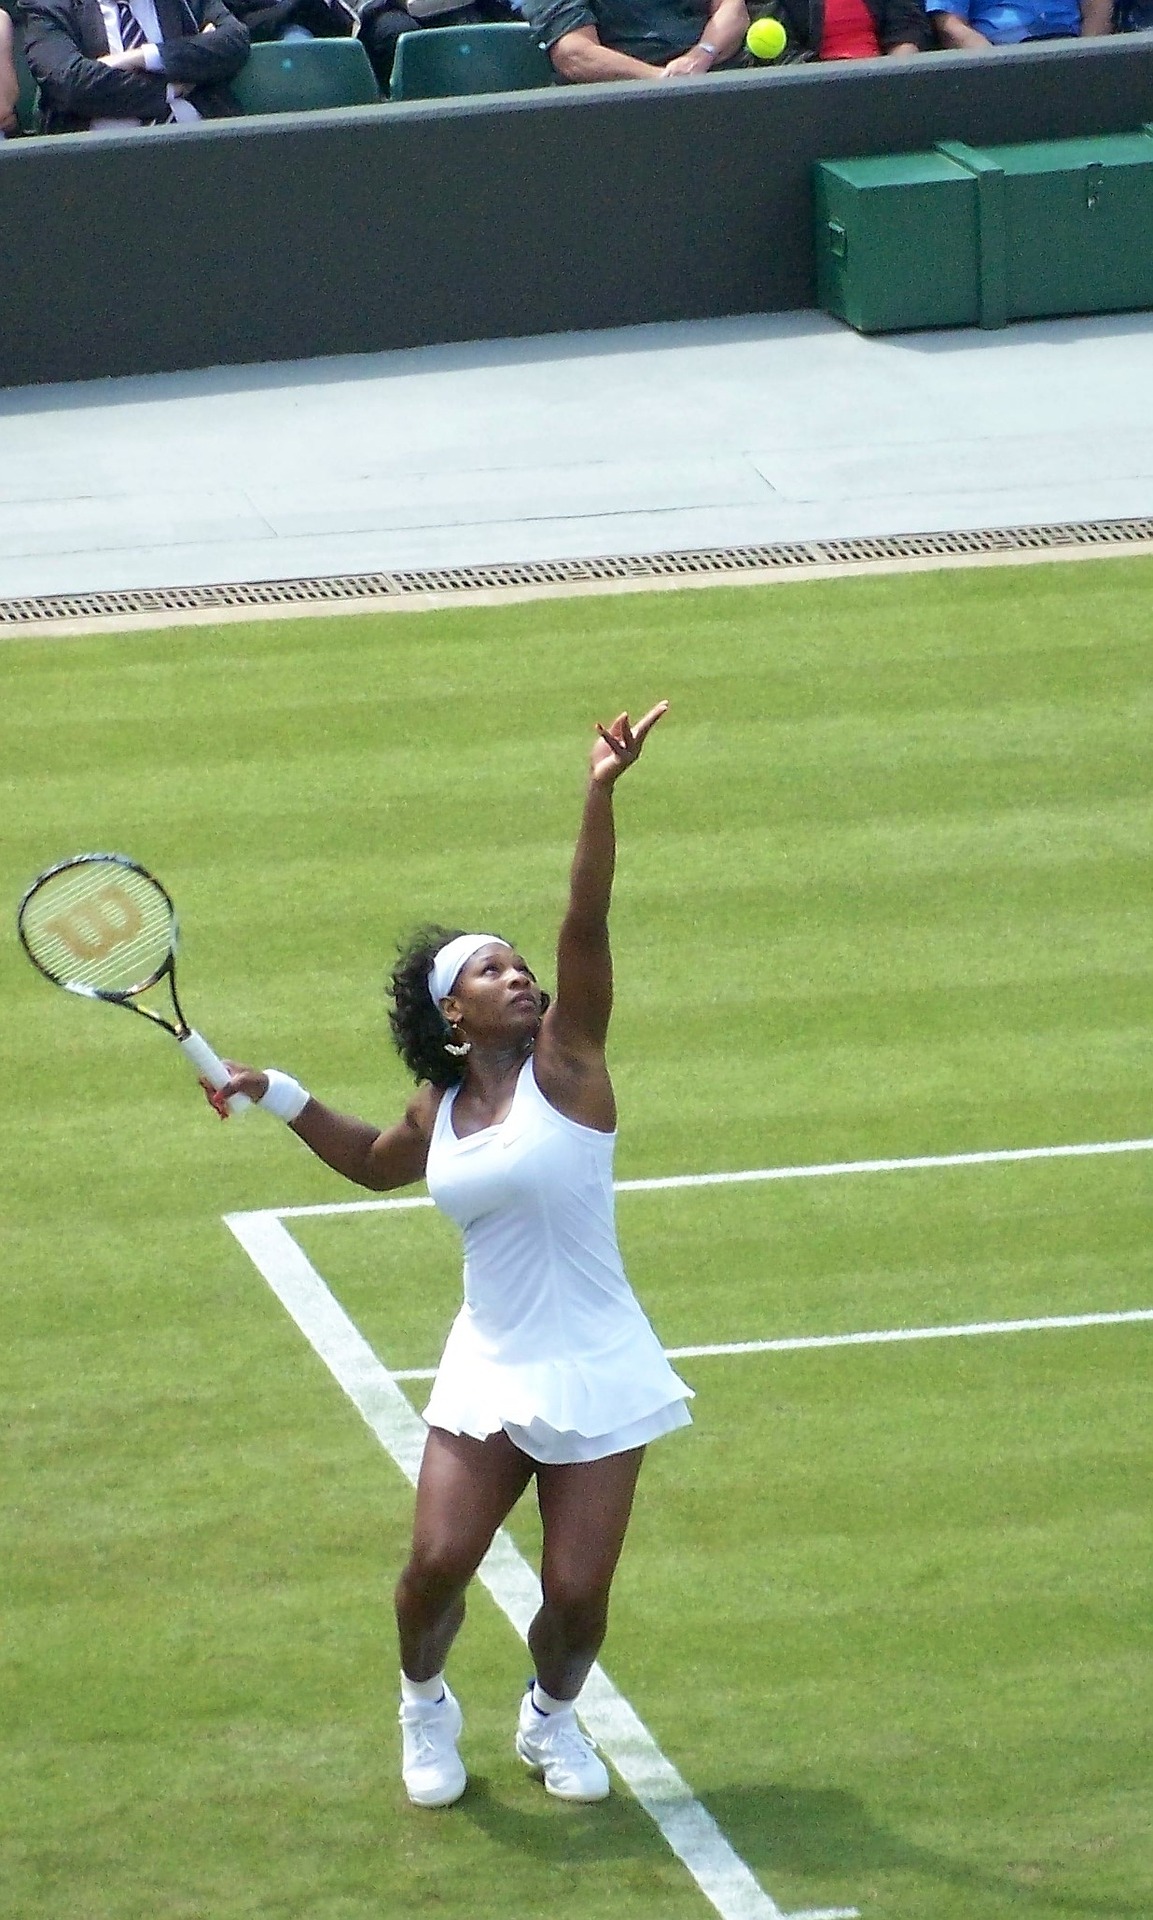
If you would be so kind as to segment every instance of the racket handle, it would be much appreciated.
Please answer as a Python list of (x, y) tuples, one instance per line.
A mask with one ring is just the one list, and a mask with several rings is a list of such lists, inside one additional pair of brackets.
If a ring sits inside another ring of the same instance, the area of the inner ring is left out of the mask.
[[(219, 1089), (227, 1084), (231, 1077), (228, 1070), (203, 1037), (195, 1031), (189, 1031), (178, 1043), (199, 1074), (215, 1088)], [(226, 1103), (229, 1113), (234, 1114), (241, 1112), (251, 1104), (247, 1096), (243, 1094), (236, 1094)]]

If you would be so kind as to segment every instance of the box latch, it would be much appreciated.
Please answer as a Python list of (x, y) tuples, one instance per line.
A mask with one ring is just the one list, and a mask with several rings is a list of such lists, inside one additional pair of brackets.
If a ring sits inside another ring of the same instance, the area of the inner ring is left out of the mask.
[(1094, 211), (1099, 203), (1104, 174), (1104, 167), (1100, 162), (1093, 162), (1086, 167), (1085, 174), (1086, 206), (1090, 212)]

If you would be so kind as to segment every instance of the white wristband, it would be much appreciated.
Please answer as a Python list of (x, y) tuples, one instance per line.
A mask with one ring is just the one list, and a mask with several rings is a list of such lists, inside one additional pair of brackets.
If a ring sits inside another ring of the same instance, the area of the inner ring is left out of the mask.
[(295, 1120), (307, 1104), (311, 1096), (292, 1076), (272, 1068), (264, 1070), (269, 1085), (265, 1094), (256, 1104), (262, 1109), (289, 1123)]

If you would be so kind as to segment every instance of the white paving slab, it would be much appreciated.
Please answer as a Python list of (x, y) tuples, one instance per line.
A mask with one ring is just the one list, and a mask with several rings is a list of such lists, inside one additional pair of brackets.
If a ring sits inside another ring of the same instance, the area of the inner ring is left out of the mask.
[(1153, 314), (1114, 316), (868, 340), (816, 313), (692, 323), (0, 392), (0, 596), (491, 562), (1153, 513)]

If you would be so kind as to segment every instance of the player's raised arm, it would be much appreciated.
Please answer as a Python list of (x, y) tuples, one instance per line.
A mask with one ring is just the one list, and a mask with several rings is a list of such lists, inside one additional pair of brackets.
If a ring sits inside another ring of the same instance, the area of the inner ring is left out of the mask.
[(571, 871), (568, 906), (558, 935), (556, 1000), (546, 1017), (547, 1041), (578, 1054), (603, 1054), (612, 1008), (612, 964), (608, 920), (615, 866), (615, 829), (612, 795), (616, 780), (637, 761), (648, 733), (667, 711), (667, 702), (659, 702), (633, 726), (624, 712), (608, 727), (597, 724), (597, 739), (592, 751), (584, 808)]
[(203, 1082), (210, 1104), (226, 1118), (226, 1102), (237, 1093), (244, 1093), (253, 1103), (285, 1120), (316, 1156), (342, 1176), (373, 1191), (385, 1191), (423, 1179), (439, 1091), (427, 1085), (419, 1087), (400, 1122), (384, 1130), (354, 1117), (340, 1114), (307, 1093), (291, 1076), (273, 1072), (263, 1072), (229, 1062), (231, 1077), (226, 1086), (216, 1091)]

